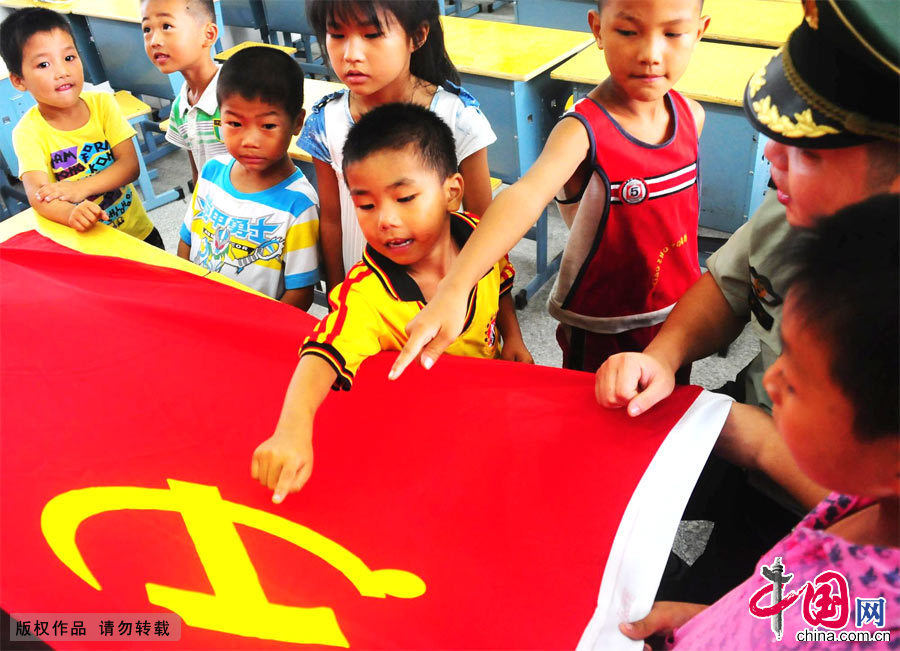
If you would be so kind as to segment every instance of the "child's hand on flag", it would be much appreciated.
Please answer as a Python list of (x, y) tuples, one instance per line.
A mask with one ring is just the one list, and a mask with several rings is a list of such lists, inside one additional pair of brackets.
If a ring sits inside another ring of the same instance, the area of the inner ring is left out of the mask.
[(277, 430), (272, 436), (257, 447), (253, 454), (251, 465), (251, 476), (269, 489), (274, 491), (272, 501), (279, 505), (289, 493), (298, 492), (310, 477), (313, 465), (313, 452), (311, 432), (306, 433), (288, 432)]

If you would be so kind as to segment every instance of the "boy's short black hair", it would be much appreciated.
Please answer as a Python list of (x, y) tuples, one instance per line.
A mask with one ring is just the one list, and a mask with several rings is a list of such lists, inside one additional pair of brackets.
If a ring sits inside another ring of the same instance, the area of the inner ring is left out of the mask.
[(196, 17), (200, 17), (206, 21), (216, 23), (216, 18), (215, 13), (214, 0), (186, 0), (185, 7), (188, 13)]
[[(606, 0), (597, 0), (597, 6), (598, 12), (602, 12), (604, 6), (606, 2)], [(699, 11), (702, 12), (704, 3), (704, 0), (699, 0)]]
[(873, 440), (897, 434), (900, 409), (900, 328), (898, 321), (900, 297), (900, 194), (884, 194), (846, 208), (802, 231), (791, 245), (791, 256), (799, 263), (788, 297), (803, 323), (821, 337), (830, 349), (830, 368), (832, 377), (854, 406), (856, 432), (862, 440)]
[(47, 32), (59, 29), (64, 31), (74, 38), (70, 24), (64, 16), (52, 10), (36, 7), (30, 7), (15, 11), (5, 18), (0, 26), (0, 54), (9, 72), (22, 77), (22, 59), (24, 47), (29, 39), (36, 33)]
[(221, 68), (217, 85), (217, 100), (220, 106), (229, 97), (236, 94), (248, 100), (259, 100), (283, 108), (293, 120), (301, 114), (303, 103), (303, 73), (298, 63), (290, 56), (284, 52), (271, 47), (261, 46), (253, 46), (239, 51), (230, 57)]
[(453, 134), (445, 122), (432, 111), (417, 105), (401, 103), (390, 103), (378, 107), (366, 114), (350, 129), (343, 148), (343, 168), (379, 151), (390, 150), (397, 151), (413, 146), (423, 163), (436, 172), (444, 180), (458, 171)]

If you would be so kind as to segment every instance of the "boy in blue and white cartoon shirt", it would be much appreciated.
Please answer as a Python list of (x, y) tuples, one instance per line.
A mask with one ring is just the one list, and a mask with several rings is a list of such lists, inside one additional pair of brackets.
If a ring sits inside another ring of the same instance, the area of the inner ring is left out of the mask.
[(314, 286), (319, 280), (317, 247), (319, 227), (316, 191), (286, 153), (291, 139), (298, 134), (303, 122), (303, 79), (301, 69), (290, 56), (271, 48), (253, 47), (237, 53), (227, 61), (220, 72), (217, 91), (222, 116), (223, 136), (230, 155), (211, 158), (202, 168), (181, 233), (178, 255), (210, 270), (218, 272), (274, 298), (307, 310), (312, 303)]

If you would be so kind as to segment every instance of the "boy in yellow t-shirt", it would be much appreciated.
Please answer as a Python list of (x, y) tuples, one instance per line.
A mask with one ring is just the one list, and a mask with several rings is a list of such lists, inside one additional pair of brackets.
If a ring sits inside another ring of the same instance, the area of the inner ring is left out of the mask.
[[(463, 195), (463, 177), (458, 173), (453, 135), (442, 119), (426, 108), (410, 104), (385, 104), (367, 113), (350, 130), (343, 148), (343, 171), (367, 245), (362, 260), (350, 269), (345, 280), (330, 292), (331, 313), (322, 319), (301, 347), (301, 357), (289, 387), (275, 433), (254, 450), (250, 475), (274, 491), (273, 502), (280, 503), (288, 493), (298, 491), (311, 475), (313, 459), (312, 430), (314, 416), (330, 389), (350, 390), (357, 369), (365, 359), (384, 350), (400, 350), (407, 338), (403, 326), (432, 298), (446, 270), (476, 228), (478, 220), (474, 215), (458, 212)], [(514, 312), (499, 312), (500, 297), (512, 290), (514, 270), (505, 255), (482, 276), (468, 298), (467, 319), (459, 337), (447, 348), (450, 354), (533, 363), (522, 338)]]
[(44, 8), (27, 8), (11, 13), (0, 26), (0, 49), (14, 88), (31, 93), (37, 104), (26, 113), (14, 129), (13, 142), (19, 162), (19, 172), (30, 204), (40, 215), (84, 232), (100, 221), (163, 249), (163, 242), (146, 213), (132, 183), (138, 176), (139, 165), (132, 139), (135, 132), (122, 115), (113, 96), (105, 93), (82, 92), (84, 83), (82, 66), (68, 22), (63, 16)]

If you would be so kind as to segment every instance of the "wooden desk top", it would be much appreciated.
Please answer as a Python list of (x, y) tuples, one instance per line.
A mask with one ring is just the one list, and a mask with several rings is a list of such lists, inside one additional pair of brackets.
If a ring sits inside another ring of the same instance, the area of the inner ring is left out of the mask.
[[(697, 46), (687, 70), (674, 89), (696, 100), (741, 107), (745, 87), (751, 75), (766, 64), (774, 54), (772, 49), (701, 41)], [(599, 49), (593, 47), (585, 50), (551, 72), (551, 78), (595, 86), (609, 75), (604, 55)]]
[[(74, 0), (72, 4), (72, 13), (85, 16), (141, 24), (140, 4), (138, 0)], [(142, 48), (142, 43), (137, 45)]]
[(244, 41), (214, 56), (215, 61), (223, 62), (227, 60), (236, 53), (244, 49), (251, 47), (262, 46), (280, 50), (292, 56), (297, 52), (297, 48), (286, 46), (274, 45), (260, 42), (248, 41)]
[(716, 39), (759, 46), (780, 47), (786, 40), (788, 36), (803, 20), (803, 12), (799, 2), (785, 2), (781, 0), (705, 0), (703, 14), (711, 17), (710, 24), (704, 38)]
[(446, 48), (451, 59), (460, 72), (515, 81), (528, 81), (593, 43), (593, 38), (590, 33), (546, 28), (465, 18), (442, 16)]
[(151, 107), (147, 104), (140, 100), (129, 92), (124, 90), (120, 90), (115, 93), (115, 98), (126, 120), (130, 120), (141, 115), (145, 115), (151, 113)]
[(56, 1), (50, 0), (43, 1), (39, 0), (0, 0), (0, 6), (15, 9), (30, 7), (41, 7), (51, 9), (59, 13), (66, 14), (71, 13), (72, 4), (76, 0), (60, 0)]
[[(306, 78), (304, 81), (304, 101), (303, 105), (308, 117), (311, 112), (314, 105), (323, 97), (329, 94), (345, 88), (347, 88), (341, 83), (319, 80)], [(290, 157), (294, 160), (310, 163), (312, 162), (312, 158), (309, 153), (298, 146), (297, 142), (297, 138), (294, 138), (288, 150)]]

